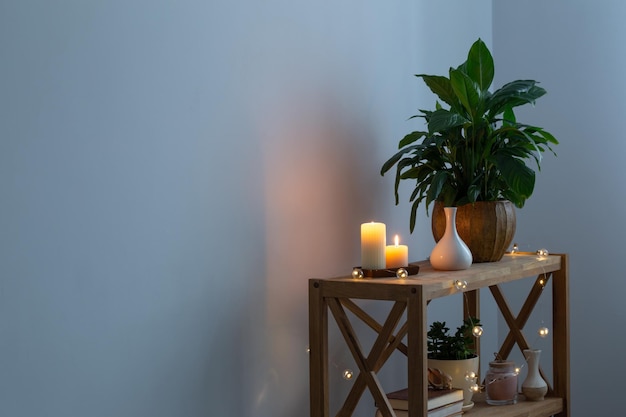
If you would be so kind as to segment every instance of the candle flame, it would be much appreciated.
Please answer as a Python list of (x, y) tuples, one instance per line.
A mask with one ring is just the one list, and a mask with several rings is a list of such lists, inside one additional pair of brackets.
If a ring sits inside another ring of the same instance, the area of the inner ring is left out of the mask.
[(399, 244), (399, 236), (397, 235), (396, 234), (394, 239), (395, 243), (395, 246), (398, 246)]

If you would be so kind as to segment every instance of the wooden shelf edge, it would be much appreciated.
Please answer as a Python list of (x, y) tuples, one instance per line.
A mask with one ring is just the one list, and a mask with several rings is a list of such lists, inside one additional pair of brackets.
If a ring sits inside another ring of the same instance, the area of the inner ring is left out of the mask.
[(484, 393), (474, 395), (474, 399), (475, 407), (463, 414), (469, 417), (516, 417), (520, 416), (531, 417), (547, 417), (563, 412), (563, 398), (551, 397), (547, 397), (542, 401), (527, 401), (521, 394), (516, 405), (493, 406), (486, 403)]

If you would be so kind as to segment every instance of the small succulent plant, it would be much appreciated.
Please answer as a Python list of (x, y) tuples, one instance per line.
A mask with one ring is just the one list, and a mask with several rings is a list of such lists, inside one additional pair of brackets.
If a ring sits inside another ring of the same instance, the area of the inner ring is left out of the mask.
[(427, 339), (428, 357), (432, 359), (454, 360), (471, 358), (476, 356), (474, 347), (473, 328), (480, 325), (479, 319), (472, 317), (467, 317), (461, 326), (457, 328), (454, 334), (450, 334), (450, 329), (446, 325), (446, 321), (442, 322), (436, 321), (432, 323), (427, 334)]

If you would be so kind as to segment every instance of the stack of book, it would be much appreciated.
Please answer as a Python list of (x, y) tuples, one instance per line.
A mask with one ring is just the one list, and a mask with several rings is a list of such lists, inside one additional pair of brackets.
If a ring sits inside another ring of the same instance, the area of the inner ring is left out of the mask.
[[(438, 390), (428, 389), (428, 417), (440, 417), (459, 416), (462, 414), (463, 400), (463, 391), (459, 389), (450, 389)], [(387, 394), (387, 397), (397, 417), (408, 417), (408, 388), (396, 391)], [(384, 416), (378, 408), (376, 412), (376, 417)]]

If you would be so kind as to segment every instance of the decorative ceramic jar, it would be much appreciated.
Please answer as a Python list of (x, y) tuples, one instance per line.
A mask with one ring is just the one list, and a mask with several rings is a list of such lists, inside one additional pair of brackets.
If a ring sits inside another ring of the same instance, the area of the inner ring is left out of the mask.
[(497, 360), (489, 363), (489, 369), (485, 377), (486, 402), (491, 405), (502, 405), (515, 404), (517, 400), (518, 376), (514, 362), (508, 361)]
[(461, 270), (469, 268), (472, 263), (472, 254), (467, 246), (460, 237), (456, 228), (456, 207), (445, 207), (446, 225), (445, 232), (442, 238), (438, 241), (430, 255), (430, 262), (434, 269), (450, 271), (453, 270)]

